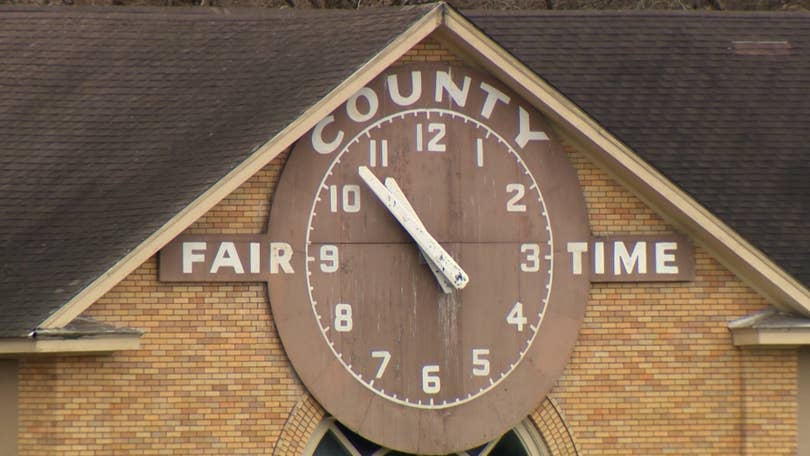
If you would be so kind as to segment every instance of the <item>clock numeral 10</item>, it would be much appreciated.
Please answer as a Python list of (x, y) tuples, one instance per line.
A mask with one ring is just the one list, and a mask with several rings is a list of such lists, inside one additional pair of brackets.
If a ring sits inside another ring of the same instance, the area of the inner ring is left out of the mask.
[(516, 326), (517, 332), (522, 332), (524, 327), (528, 322), (527, 318), (523, 315), (523, 304), (517, 301), (507, 315), (506, 320), (507, 323)]
[[(371, 139), (369, 143), (369, 167), (377, 167), (379, 162), (379, 167), (388, 167), (388, 140), (380, 140), (379, 145), (379, 152), (377, 146), (377, 140)], [(379, 161), (378, 160), (378, 151), (379, 153)]]
[(360, 189), (359, 185), (353, 184), (348, 184), (343, 186), (340, 192), (337, 185), (329, 185), (330, 207), (331, 212), (336, 213), (340, 207), (345, 213), (356, 213), (360, 211)]
[(422, 369), (422, 390), (427, 394), (436, 394), (440, 392), (441, 388), (441, 384), (439, 375), (440, 367), (439, 365), (425, 365)]
[(341, 303), (335, 304), (334, 319), (334, 327), (337, 332), (349, 332), (353, 329), (352, 309), (351, 304)]
[[(427, 126), (427, 133), (431, 136), (427, 144), (427, 151), (432, 152), (446, 152), (446, 146), (443, 142), (446, 132), (446, 125), (443, 123), (429, 123)], [(416, 151), (420, 152), (425, 150), (424, 137), (424, 125), (421, 123), (416, 123)]]

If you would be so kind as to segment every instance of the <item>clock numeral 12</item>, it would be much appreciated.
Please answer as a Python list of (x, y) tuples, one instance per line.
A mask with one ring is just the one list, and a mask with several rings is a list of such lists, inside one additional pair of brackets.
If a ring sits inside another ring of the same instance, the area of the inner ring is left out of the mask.
[(440, 392), (441, 388), (439, 373), (440, 369), (440, 365), (425, 365), (422, 369), (422, 388), (425, 394), (436, 394)]
[(334, 319), (334, 327), (337, 332), (347, 332), (351, 331), (353, 327), (352, 308), (350, 304), (342, 303), (335, 304)]
[(329, 185), (330, 206), (330, 210), (334, 213), (338, 211), (339, 207), (346, 213), (356, 213), (360, 211), (360, 189), (359, 185), (353, 184), (348, 184), (343, 186), (340, 192), (337, 185)]
[[(388, 140), (383, 139), (379, 141), (379, 166), (384, 167), (388, 167)], [(371, 139), (369, 143), (369, 167), (378, 167), (378, 155), (377, 140)]]
[[(427, 144), (427, 151), (432, 152), (446, 152), (446, 145), (442, 142), (446, 133), (446, 125), (443, 123), (429, 123), (427, 126), (427, 133), (433, 135), (429, 140)], [(424, 137), (424, 125), (421, 123), (416, 123), (416, 151), (420, 152), (425, 150)]]

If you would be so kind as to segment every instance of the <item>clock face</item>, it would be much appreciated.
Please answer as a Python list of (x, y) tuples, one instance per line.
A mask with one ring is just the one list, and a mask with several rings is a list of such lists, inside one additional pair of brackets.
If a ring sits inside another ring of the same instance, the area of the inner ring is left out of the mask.
[(378, 78), (314, 128), (293, 150), (273, 201), (270, 223), (271, 237), (292, 239), (294, 275), (269, 282), (273, 313), (287, 353), (306, 386), (328, 411), (359, 433), (386, 446), (412, 452), (443, 453), (472, 447), (503, 433), (537, 406), (563, 369), (582, 317), (588, 277), (573, 276), (565, 242), (588, 238), (581, 193), (573, 170), (541, 117), (498, 82), (466, 69), (422, 65), (402, 67)]

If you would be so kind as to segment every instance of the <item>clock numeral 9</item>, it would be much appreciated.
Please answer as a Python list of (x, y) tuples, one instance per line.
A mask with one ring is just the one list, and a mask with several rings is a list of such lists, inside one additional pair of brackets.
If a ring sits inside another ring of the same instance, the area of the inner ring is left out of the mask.
[(506, 319), (507, 323), (516, 326), (518, 332), (522, 332), (524, 327), (528, 322), (527, 318), (523, 315), (523, 304), (520, 302), (516, 302), (515, 304), (507, 315)]
[(391, 358), (390, 352), (383, 350), (371, 351), (371, 358), (381, 358), (380, 364), (374, 378), (378, 379), (382, 378), (383, 375)]
[(339, 267), (339, 258), (338, 247), (334, 245), (322, 245), (320, 248), (320, 271), (328, 273), (333, 273), (337, 271)]
[(435, 394), (439, 393), (441, 388), (439, 375), (440, 366), (436, 365), (427, 365), (422, 367), (422, 388), (425, 394)]
[(342, 191), (339, 191), (337, 185), (329, 185), (330, 206), (330, 210), (334, 213), (338, 211), (339, 207), (346, 213), (356, 213), (360, 211), (360, 189), (359, 185), (351, 184), (347, 184), (342, 187)]
[(527, 243), (521, 245), (520, 252), (525, 255), (524, 261), (520, 265), (520, 270), (523, 272), (538, 272), (540, 269), (540, 263), (539, 259), (540, 249), (539, 245), (535, 243)]
[(526, 212), (527, 208), (525, 204), (521, 204), (520, 201), (525, 195), (525, 188), (523, 184), (515, 183), (511, 183), (506, 185), (506, 191), (509, 193), (514, 193), (511, 198), (509, 198), (506, 204), (506, 208), (508, 212)]
[(485, 376), (489, 375), (490, 371), (490, 361), (486, 358), (490, 353), (490, 349), (472, 349), (472, 361), (473, 367), (472, 371), (473, 375), (478, 376)]
[(352, 312), (352, 308), (350, 304), (340, 303), (335, 305), (334, 318), (334, 327), (337, 332), (347, 332), (351, 331), (353, 327)]
[[(427, 151), (432, 152), (446, 152), (446, 146), (443, 142), (446, 132), (446, 125), (443, 123), (429, 123), (427, 126), (427, 133), (433, 135), (429, 140), (427, 144)], [(416, 123), (416, 151), (419, 152), (424, 151), (424, 125), (420, 123)]]

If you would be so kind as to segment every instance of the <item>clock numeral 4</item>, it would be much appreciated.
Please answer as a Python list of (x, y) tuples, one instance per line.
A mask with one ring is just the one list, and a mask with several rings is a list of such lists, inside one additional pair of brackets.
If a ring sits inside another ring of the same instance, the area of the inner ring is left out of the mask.
[(478, 376), (485, 376), (489, 375), (490, 371), (490, 361), (486, 358), (490, 353), (490, 349), (472, 349), (472, 361), (473, 367), (472, 371), (473, 375)]
[[(427, 131), (428, 135), (432, 135), (427, 142), (427, 151), (432, 152), (446, 152), (446, 146), (443, 142), (446, 132), (446, 125), (443, 123), (427, 123)], [(424, 124), (420, 123), (416, 123), (416, 151), (420, 152), (425, 150), (424, 137)]]
[(527, 318), (523, 315), (523, 304), (520, 302), (516, 302), (515, 304), (507, 315), (506, 320), (507, 323), (516, 326), (517, 332), (522, 332), (524, 327), (528, 322)]
[(514, 193), (508, 200), (506, 204), (506, 208), (508, 212), (526, 212), (527, 208), (525, 204), (520, 203), (521, 199), (525, 196), (525, 188), (523, 184), (515, 183), (511, 183), (506, 185), (506, 189), (507, 193)]
[(353, 184), (348, 184), (341, 187), (341, 189), (336, 185), (329, 185), (330, 206), (330, 210), (334, 213), (341, 209), (347, 213), (356, 213), (360, 211), (361, 204), (360, 201), (360, 189), (359, 185)]
[(333, 273), (337, 271), (339, 267), (339, 258), (338, 247), (334, 245), (322, 245), (320, 248), (320, 271), (327, 273)]
[(334, 327), (337, 332), (349, 332), (353, 329), (352, 309), (351, 304), (341, 303), (335, 304), (334, 319)]
[(535, 243), (527, 243), (521, 244), (520, 253), (526, 255), (520, 265), (520, 270), (523, 272), (538, 272), (540, 269), (540, 261), (539, 257), (540, 253), (540, 246)]
[(378, 141), (372, 138), (369, 143), (369, 167), (375, 167), (379, 166), (384, 167), (388, 167), (388, 140), (383, 139), (379, 141), (379, 151), (378, 148)]
[(422, 390), (427, 394), (436, 394), (440, 392), (441, 388), (441, 384), (439, 375), (440, 369), (440, 365), (427, 365), (422, 367)]
[(377, 350), (371, 352), (371, 358), (380, 358), (380, 364), (375, 375), (375, 379), (381, 379), (385, 371), (391, 358), (390, 352), (385, 350)]

